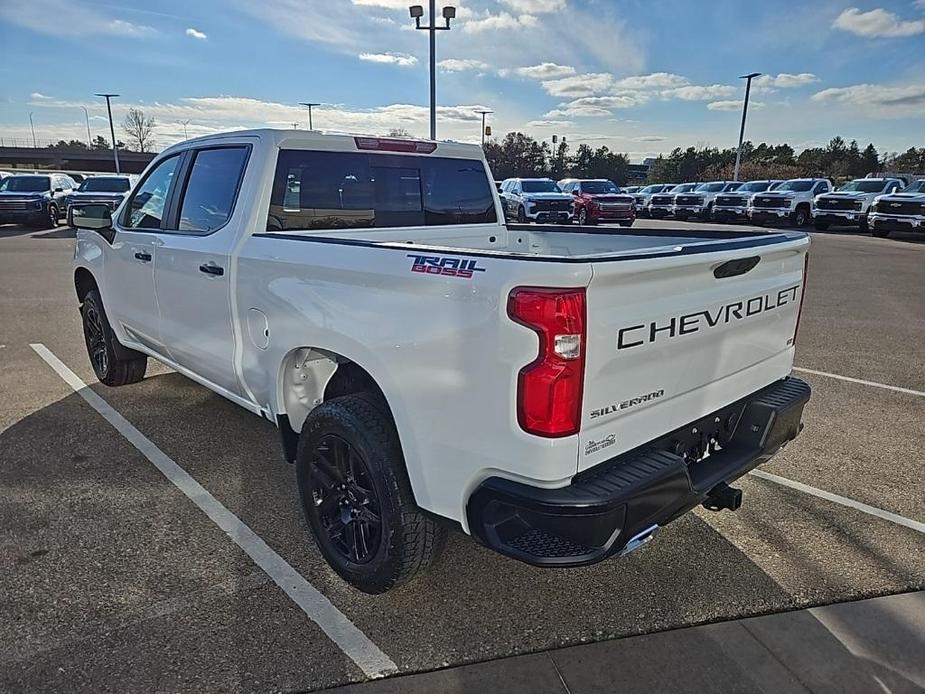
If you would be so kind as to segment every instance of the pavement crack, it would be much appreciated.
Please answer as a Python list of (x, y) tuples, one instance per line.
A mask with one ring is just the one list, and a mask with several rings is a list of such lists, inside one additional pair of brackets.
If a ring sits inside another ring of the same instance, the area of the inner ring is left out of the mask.
[(547, 657), (552, 664), (566, 694), (572, 694), (570, 689), (560, 669), (555, 661), (552, 656), (547, 653)]

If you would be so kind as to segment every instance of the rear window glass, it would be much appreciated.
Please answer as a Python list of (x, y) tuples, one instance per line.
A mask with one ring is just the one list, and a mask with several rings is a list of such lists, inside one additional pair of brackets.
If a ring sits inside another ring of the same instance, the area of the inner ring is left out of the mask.
[(104, 192), (123, 193), (129, 190), (129, 181), (127, 178), (111, 177), (91, 177), (84, 180), (78, 188), (79, 192)]
[(487, 223), (495, 222), (496, 218), (491, 184), (481, 161), (424, 156), (293, 150), (282, 150), (278, 159), (267, 224), (268, 231), (315, 229), (372, 228)]

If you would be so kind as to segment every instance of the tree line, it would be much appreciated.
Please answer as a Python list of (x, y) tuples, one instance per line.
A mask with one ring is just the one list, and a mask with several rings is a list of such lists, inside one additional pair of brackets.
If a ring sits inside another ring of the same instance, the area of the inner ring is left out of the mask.
[[(157, 124), (154, 116), (146, 116), (142, 110), (131, 108), (122, 123), (122, 128), (126, 134), (129, 144), (117, 139), (117, 149), (144, 153), (152, 152), (155, 146), (153, 131)], [(98, 135), (89, 143), (76, 139), (72, 139), (68, 141), (61, 139), (57, 143), (48, 145), (47, 148), (61, 150), (103, 150), (111, 148), (110, 141), (101, 135)]]
[[(784, 179), (803, 177), (825, 177), (837, 180), (859, 177), (878, 171), (925, 173), (925, 148), (912, 147), (905, 152), (881, 154), (871, 142), (862, 149), (856, 140), (847, 141), (837, 135), (824, 147), (806, 148), (798, 154), (790, 144), (743, 143), (739, 178), (743, 180)], [(484, 151), (495, 179), (514, 177), (547, 177), (557, 180), (567, 177), (586, 178), (607, 178), (620, 185), (626, 185), (629, 160), (627, 155), (611, 151), (606, 145), (595, 149), (583, 143), (573, 152), (565, 139), (554, 144), (535, 139), (521, 132), (510, 132), (500, 139), (491, 139), (484, 144)], [(649, 183), (715, 180), (732, 180), (737, 149), (702, 146), (674, 149), (670, 154), (658, 156), (648, 171)]]

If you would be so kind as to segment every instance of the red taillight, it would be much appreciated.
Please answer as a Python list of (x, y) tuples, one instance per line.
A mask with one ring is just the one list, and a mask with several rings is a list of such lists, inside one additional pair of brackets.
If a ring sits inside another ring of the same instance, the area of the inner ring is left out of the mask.
[(804, 257), (804, 267), (800, 301), (799, 306), (798, 315), (792, 342), (795, 346), (799, 329), (808, 281), (808, 272), (809, 254), (807, 253)]
[(508, 316), (535, 331), (539, 338), (538, 358), (520, 370), (518, 378), (517, 407), (519, 425), (525, 432), (546, 437), (562, 437), (578, 433), (580, 426), (583, 383), (585, 364), (586, 313), (585, 289), (531, 288), (514, 288), (508, 299)]
[(411, 153), (431, 153), (435, 151), (437, 144), (433, 142), (425, 142), (408, 140), (362, 137), (354, 137), (357, 149), (366, 150), (389, 151)]

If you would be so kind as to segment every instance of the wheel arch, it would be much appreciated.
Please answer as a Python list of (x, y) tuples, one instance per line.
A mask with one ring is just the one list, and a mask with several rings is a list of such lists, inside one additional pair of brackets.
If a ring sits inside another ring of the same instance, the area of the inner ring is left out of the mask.
[(285, 356), (280, 365), (277, 382), (277, 421), (281, 434), (285, 457), (290, 463), (295, 461), (299, 434), (306, 419), (312, 410), (328, 400), (349, 394), (368, 393), (383, 407), (394, 420), (389, 402), (376, 378), (358, 362), (342, 354), (315, 347), (304, 346), (291, 349)]
[(92, 272), (87, 268), (80, 266), (75, 269), (73, 277), (75, 290), (79, 303), (82, 304), (87, 294), (93, 290), (99, 290), (99, 286)]

